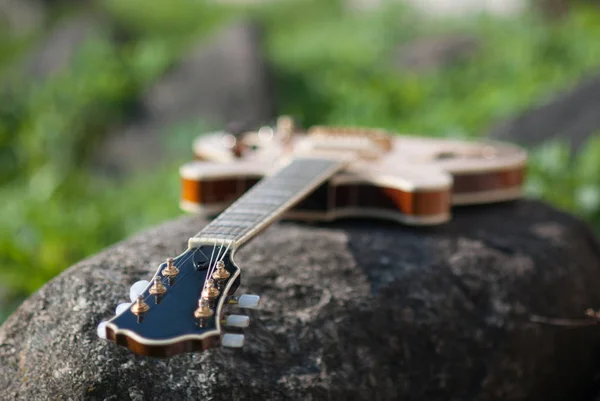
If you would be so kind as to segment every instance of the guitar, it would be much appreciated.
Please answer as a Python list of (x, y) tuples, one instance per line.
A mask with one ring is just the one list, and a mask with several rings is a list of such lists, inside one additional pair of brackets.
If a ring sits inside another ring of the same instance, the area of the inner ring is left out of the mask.
[(327, 221), (343, 217), (367, 217), (387, 219), (414, 225), (435, 225), (449, 220), (451, 205), (486, 203), (514, 199), (520, 197), (527, 154), (518, 147), (507, 144), (466, 142), (393, 135), (381, 130), (356, 128), (316, 127), (300, 133), (287, 118), (281, 118), (276, 128), (264, 127), (257, 131), (235, 136), (219, 133), (200, 137), (193, 145), (197, 160), (181, 166), (180, 173), (182, 183), (181, 206), (186, 211), (218, 216), (188, 242), (188, 250), (160, 265), (151, 281), (139, 281), (130, 288), (131, 303), (118, 304), (115, 317), (98, 325), (98, 334), (141, 355), (164, 357), (221, 346), (242, 347), (244, 342), (243, 333), (225, 333), (225, 327), (245, 328), (250, 323), (247, 316), (224, 314), (225, 305), (236, 305), (243, 308), (258, 308), (259, 297), (255, 295), (233, 295), (240, 284), (240, 270), (234, 261), (234, 252), (279, 218), (290, 218), (310, 221)]

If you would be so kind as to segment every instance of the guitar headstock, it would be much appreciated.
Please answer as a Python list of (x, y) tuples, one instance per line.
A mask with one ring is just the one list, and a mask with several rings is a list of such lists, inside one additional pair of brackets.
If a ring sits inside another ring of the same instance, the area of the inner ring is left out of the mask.
[(129, 296), (131, 302), (119, 304), (116, 309), (116, 316), (98, 326), (98, 335), (128, 348), (137, 354), (161, 357), (166, 357), (185, 352), (201, 351), (218, 346), (241, 347), (245, 341), (242, 333), (224, 333), (225, 327), (248, 327), (249, 321), (248, 316), (232, 315), (226, 316), (224, 310), (228, 304), (236, 304), (240, 307), (249, 308), (257, 308), (259, 300), (257, 296), (252, 295), (232, 296), (240, 283), (240, 271), (233, 261), (231, 251), (224, 245), (205, 245), (187, 250), (182, 254), (161, 264), (151, 281), (140, 281), (131, 286)]

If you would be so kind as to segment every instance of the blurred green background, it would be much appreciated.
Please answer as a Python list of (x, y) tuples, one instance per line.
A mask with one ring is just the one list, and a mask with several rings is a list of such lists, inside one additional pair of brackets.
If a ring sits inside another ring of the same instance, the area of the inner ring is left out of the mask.
[[(554, 19), (535, 9), (512, 17), (472, 16), (460, 18), (424, 19), (407, 8), (392, 3), (371, 11), (351, 11), (340, 1), (293, 0), (253, 5), (236, 5), (183, 0), (105, 0), (92, 2), (52, 2), (50, 15), (28, 32), (12, 35), (7, 25), (0, 26), (0, 266), (0, 323), (23, 298), (71, 264), (151, 225), (179, 215), (177, 166), (191, 157), (191, 140), (205, 129), (219, 128), (200, 121), (178, 124), (164, 140), (170, 156), (150, 168), (118, 176), (96, 171), (93, 160), (98, 147), (109, 131), (135, 113), (138, 97), (184, 55), (190, 44), (207, 37), (222, 26), (242, 16), (256, 19), (264, 28), (264, 52), (274, 74), (277, 112), (297, 116), (305, 126), (317, 123), (377, 126), (397, 131), (439, 136), (476, 138), (484, 135), (494, 123), (510, 118), (558, 92), (575, 85), (584, 76), (600, 72), (600, 10), (583, 2), (574, 4), (568, 13)], [(581, 216), (600, 231), (600, 139), (594, 134), (575, 155), (566, 143), (549, 141), (533, 149), (527, 185), (527, 193)], [(85, 41), (67, 66), (43, 80), (32, 80), (13, 67), (65, 19), (82, 12), (99, 14), (104, 21), (97, 33)], [(392, 66), (389, 57), (398, 46), (425, 36), (463, 34), (477, 38), (482, 45), (475, 56), (447, 66), (417, 73)]]

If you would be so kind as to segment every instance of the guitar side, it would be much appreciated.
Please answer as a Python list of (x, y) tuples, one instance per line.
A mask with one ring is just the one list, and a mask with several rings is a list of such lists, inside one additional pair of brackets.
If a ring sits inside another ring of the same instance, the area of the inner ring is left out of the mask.
[[(438, 175), (435, 185), (419, 188), (405, 178), (390, 176), (347, 172), (336, 175), (318, 188), (285, 214), (285, 218), (307, 221), (331, 221), (339, 218), (356, 217), (379, 218), (414, 225), (429, 225), (440, 224), (450, 219), (452, 177), (446, 173), (434, 172)], [(263, 177), (268, 174), (268, 168), (264, 165), (262, 171), (257, 169), (241, 174), (239, 166), (231, 168), (232, 164), (218, 164), (219, 170), (213, 167), (212, 162), (193, 162), (186, 164), (180, 171), (182, 187), (180, 207), (186, 211), (211, 216), (221, 212)]]

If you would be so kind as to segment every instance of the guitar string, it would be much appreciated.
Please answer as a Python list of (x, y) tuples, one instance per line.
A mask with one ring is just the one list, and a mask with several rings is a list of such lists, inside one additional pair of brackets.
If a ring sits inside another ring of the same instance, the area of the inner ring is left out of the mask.
[[(218, 246), (219, 250), (214, 264), (212, 270), (210, 266), (214, 258), (214, 254), (216, 246), (214, 246), (209, 263), (209, 269), (205, 278), (204, 284), (203, 288), (205, 288), (207, 278), (211, 276), (212, 272), (214, 272), (214, 268), (218, 262), (223, 260), (225, 256), (231, 245), (231, 241), (221, 256), (220, 255), (222, 250), (225, 243), (225, 239), (222, 239), (222, 242), (220, 246)], [(176, 267), (180, 268), (191, 258), (199, 251), (208, 259), (206, 254), (199, 247), (184, 259), (179, 265), (175, 264)], [(170, 285), (170, 289), (174, 287), (184, 279), (192, 270), (188, 270), (185, 274), (180, 277), (173, 285)], [(169, 277), (165, 277), (160, 281), (164, 285), (169, 281)], [(142, 300), (146, 301), (153, 296), (153, 294), (149, 294)], [(129, 303), (131, 305), (137, 301), (133, 301)]]
[[(214, 272), (218, 263), (223, 260), (229, 249), (233, 241), (230, 241), (227, 247), (221, 256), (221, 252), (225, 244), (225, 238), (223, 238), (220, 245), (217, 254), (216, 258), (214, 258), (214, 253), (217, 246), (213, 246), (211, 257), (209, 261), (207, 274), (205, 277), (202, 289), (205, 289), (208, 280)], [(193, 252), (184, 259), (179, 265), (175, 264), (175, 267), (181, 267), (192, 257), (199, 251), (206, 257), (208, 256), (202, 252), (200, 247)], [(170, 287), (173, 287), (180, 282), (188, 275), (191, 270), (187, 270), (189, 271), (180, 277), (178, 281)], [(160, 281), (164, 285), (169, 281), (169, 277), (165, 277)], [(145, 301), (154, 295), (148, 294), (144, 299)], [(213, 260), (216, 262), (213, 265)], [(258, 188), (252, 188), (256, 190)], [(227, 235), (232, 235), (230, 234), (224, 234)], [(131, 303), (136, 302), (132, 301)], [(263, 182), (263, 186), (265, 185)]]
[[(211, 255), (211, 259), (208, 265), (207, 276), (205, 276), (205, 280), (203, 284), (203, 289), (205, 288), (206, 282), (211, 270), (211, 266), (214, 259)], [(218, 250), (217, 252), (216, 259), (218, 259), (224, 243), (224, 239), (223, 238), (221, 245), (218, 246)]]
[[(210, 276), (211, 277), (215, 270), (217, 265), (223, 260), (229, 249), (233, 241), (230, 241), (228, 245), (220, 259), (218, 254), (215, 263), (212, 267), (212, 269), (209, 265), (209, 274), (206, 276), (205, 281), (204, 287), (206, 286), (207, 280)], [(224, 245), (225, 239), (223, 239), (223, 245), (221, 245), (222, 248)]]
[[(221, 238), (221, 243), (217, 252), (216, 258), (214, 258), (214, 252), (216, 247), (213, 247), (213, 249), (209, 263), (207, 275), (206, 275), (204, 280), (203, 289), (205, 289), (208, 281), (212, 276), (215, 270), (218, 263), (222, 261), (230, 248), (233, 242), (234, 241), (230, 241), (222, 255), (221, 256), (221, 252), (225, 244), (225, 238)], [(228, 236), (233, 234), (224, 234), (224, 236)], [(262, 186), (266, 185), (264, 181)], [(257, 187), (252, 189), (257, 190)], [(213, 265), (213, 260), (215, 261)]]
[[(209, 261), (207, 274), (204, 280), (203, 289), (205, 289), (209, 278), (211, 277), (215, 270), (218, 263), (222, 261), (226, 255), (233, 242), (234, 241), (230, 241), (222, 255), (221, 256), (221, 252), (225, 244), (225, 238), (221, 239), (221, 244), (217, 253), (216, 260), (214, 257), (214, 253), (217, 246), (213, 246), (211, 257)], [(179, 265), (175, 264), (176, 267), (180, 268), (192, 257), (199, 251), (207, 258), (207, 256), (199, 247), (184, 259)], [(172, 288), (184, 279), (192, 270), (188, 270), (185, 274), (181, 276), (177, 282), (170, 286)], [(169, 281), (169, 277), (165, 277), (160, 281), (164, 285)], [(148, 294), (144, 299), (145, 301), (154, 295)], [(225, 234), (225, 236), (229, 235), (233, 234)], [(134, 300), (130, 303), (133, 304)], [(216, 262), (213, 264), (213, 260)]]
[[(214, 253), (216, 246), (213, 246), (213, 252), (211, 253), (211, 257), (209, 262), (208, 265), (207, 274), (206, 274), (202, 288), (202, 290), (206, 289), (206, 287), (207, 281), (211, 274), (212, 268), (211, 270), (211, 266), (213, 259)], [(217, 253), (217, 257), (216, 257), (218, 260), (221, 251), (223, 247), (224, 243), (225, 240), (223, 239), (221, 244)]]
[[(193, 269), (189, 269), (185, 274), (181, 276), (178, 282), (181, 282), (185, 276), (187, 276), (191, 271), (192, 273)], [(210, 260), (208, 265), (210, 268), (210, 262), (211, 264), (214, 255), (215, 249), (214, 245), (213, 247)], [(199, 249), (200, 251), (201, 247), (199, 247), (191, 254), (194, 255)], [(173, 288), (177, 283), (177, 282), (172, 286)], [(202, 252), (205, 257), (207, 257), (203, 252)], [(187, 260), (186, 261), (190, 258), (189, 257), (185, 259)], [(181, 264), (183, 265), (185, 262), (185, 261)], [(205, 279), (206, 281), (206, 276)]]
[[(206, 257), (206, 255), (199, 249), (201, 248), (196, 248), (196, 250), (189, 255), (178, 265), (174, 263), (175, 267), (179, 268), (181, 267), (191, 258), (199, 251)], [(173, 285), (169, 286), (172, 288), (173, 287), (185, 277), (189, 272), (189, 271), (183, 275), (181, 276), (179, 281), (176, 281)], [(164, 285), (169, 281), (169, 277), (163, 276), (162, 280), (161, 281), (162, 285)], [(144, 300), (144, 302), (154, 295), (148, 294), (143, 300)], [(135, 300), (130, 303), (132, 304), (137, 301), (135, 301)]]
[[(223, 238), (216, 257), (215, 263), (211, 266), (214, 256), (216, 246), (213, 246), (211, 257), (209, 261), (207, 274), (204, 280), (203, 289), (205, 289), (208, 280), (212, 275), (218, 263), (223, 260), (229, 249), (233, 241), (230, 241), (222, 256), (220, 256), (222, 250), (225, 244), (225, 238)], [(175, 267), (180, 268), (192, 257), (199, 251), (203, 254), (206, 259), (207, 255), (202, 252), (200, 247), (199, 247), (184, 259), (179, 265), (175, 264)], [(185, 274), (180, 277), (171, 287), (173, 287), (183, 280), (184, 277), (188, 275), (191, 270), (188, 270)], [(164, 285), (169, 281), (169, 277), (164, 277), (160, 282)], [(148, 294), (144, 299), (145, 302), (147, 300), (154, 295), (148, 293)], [(130, 305), (134, 303), (137, 301), (132, 301)], [(258, 188), (252, 188), (256, 191)], [(254, 187), (261, 187), (258, 185)], [(230, 234), (224, 234), (227, 235), (232, 235)]]
[[(203, 287), (203, 289), (205, 289), (209, 278), (211, 277), (214, 270), (219, 261), (223, 260), (218, 258), (220, 258), (221, 249), (222, 250), (223, 248), (225, 243), (225, 239), (223, 237), (221, 245), (217, 254), (214, 265), (211, 266), (212, 260), (209, 264), (208, 274), (206, 275)], [(222, 259), (225, 255), (228, 250), (231, 243), (231, 241), (227, 248), (223, 254)]]
[[(211, 256), (211, 259), (208, 265), (207, 273), (204, 280), (203, 285), (203, 290), (206, 289), (207, 282), (211, 275), (212, 271), (213, 262), (213, 258)], [(215, 266), (216, 264), (222, 249), (224, 242), (224, 238), (218, 248), (217, 254), (215, 259)]]

